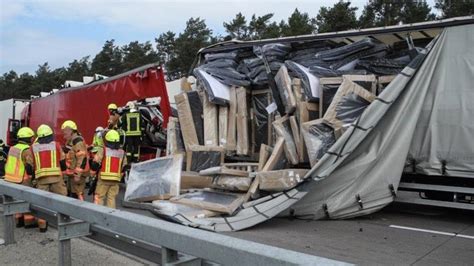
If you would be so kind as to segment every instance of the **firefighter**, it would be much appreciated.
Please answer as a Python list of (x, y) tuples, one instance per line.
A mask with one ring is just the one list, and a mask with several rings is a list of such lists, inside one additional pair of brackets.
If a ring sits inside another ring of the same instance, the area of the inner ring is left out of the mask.
[[(34, 177), (34, 161), (32, 152), (30, 146), (35, 135), (33, 130), (28, 127), (22, 127), (17, 131), (18, 143), (10, 148), (7, 159), (7, 162), (5, 168), (5, 180), (9, 182), (20, 184), (27, 186), (33, 187), (32, 180)], [(35, 227), (37, 224), (34, 216), (28, 213), (23, 214), (15, 214), (16, 227), (20, 227), (24, 226), (27, 228)]]
[(120, 116), (118, 112), (118, 108), (116, 104), (114, 103), (112, 103), (108, 105), (109, 117), (107, 124), (107, 128), (110, 129), (117, 129), (120, 118)]
[[(34, 156), (35, 168), (35, 178), (37, 182), (37, 188), (41, 190), (47, 191), (65, 196), (67, 195), (67, 190), (62, 175), (62, 170), (66, 170), (66, 165), (64, 161), (60, 162), (60, 158), (65, 156), (60, 146), (54, 139), (53, 130), (48, 125), (42, 124), (37, 128), (37, 141), (32, 146), (32, 151)], [(38, 219), (38, 225), (41, 232), (46, 232), (48, 226), (46, 221), (42, 219)]]
[(0, 139), (0, 178), (3, 178), (5, 174), (5, 165), (7, 160), (8, 152), (8, 147), (7, 147), (2, 139)]
[[(87, 147), (81, 135), (79, 134), (77, 126), (75, 122), (71, 120), (68, 120), (63, 123), (61, 127), (66, 144), (65, 146), (70, 148), (68, 154), (70, 157), (69, 164), (65, 172), (68, 178), (68, 183), (70, 183), (70, 196), (84, 201), (84, 194), (86, 179), (89, 174), (89, 167)], [(66, 160), (67, 156), (62, 156), (62, 165), (67, 164)]]
[(127, 105), (130, 111), (122, 115), (120, 123), (122, 128), (125, 133), (125, 148), (127, 159), (129, 163), (138, 162), (139, 157), (140, 143), (141, 145), (142, 128), (141, 115), (133, 102), (128, 102)]
[(98, 147), (103, 147), (104, 145), (103, 136), (104, 132), (104, 128), (99, 126), (99, 127), (96, 128), (92, 143), (92, 144), (90, 147), (90, 149), (92, 153), (96, 153), (98, 149)]
[(91, 165), (91, 170), (99, 172), (99, 177), (95, 191), (94, 203), (101, 205), (104, 205), (104, 201), (106, 198), (106, 206), (112, 208), (116, 208), (116, 197), (119, 191), (119, 183), (122, 177), (122, 170), (124, 165), (126, 165), (126, 159), (125, 152), (120, 147), (120, 138), (119, 133), (115, 130), (109, 130), (105, 136), (105, 147), (99, 149), (95, 156)]

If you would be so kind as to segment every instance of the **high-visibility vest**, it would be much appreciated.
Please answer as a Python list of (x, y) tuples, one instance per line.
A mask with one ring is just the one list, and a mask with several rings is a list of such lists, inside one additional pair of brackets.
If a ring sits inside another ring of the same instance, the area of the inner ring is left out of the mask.
[(58, 155), (59, 153), (59, 146), (54, 140), (52, 142), (45, 144), (36, 143), (32, 145), (32, 148), (35, 160), (35, 178), (40, 178), (48, 176), (61, 176), (62, 170), (61, 172), (59, 161), (60, 159)]
[(22, 152), (29, 148), (29, 145), (21, 143), (19, 143), (14, 146), (10, 148), (8, 155), (7, 162), (5, 168), (5, 180), (10, 182), (17, 183), (22, 183), (25, 176), (27, 176), (25, 169), (25, 166), (22, 159)]
[(104, 155), (102, 163), (102, 167), (100, 173), (100, 177), (102, 180), (115, 181), (120, 181), (122, 173), (122, 164), (124, 156), (124, 151), (121, 149), (111, 149), (106, 147), (104, 151)]
[(126, 136), (141, 136), (140, 114), (139, 112), (129, 112), (131, 113), (127, 113), (126, 116), (127, 127), (125, 130)]

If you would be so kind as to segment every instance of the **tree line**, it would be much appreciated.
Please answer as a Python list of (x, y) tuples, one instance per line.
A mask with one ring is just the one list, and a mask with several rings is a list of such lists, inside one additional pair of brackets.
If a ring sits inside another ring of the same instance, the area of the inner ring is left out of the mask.
[(330, 7), (321, 7), (316, 17), (310, 17), (307, 13), (296, 9), (287, 20), (274, 21), (272, 12), (261, 16), (254, 14), (248, 19), (241, 13), (236, 14), (234, 18), (222, 24), (226, 33), (224, 36), (214, 34), (202, 18), (191, 18), (186, 22), (186, 26), (183, 32), (177, 33), (170, 31), (160, 34), (153, 42), (149, 41), (142, 43), (134, 41), (122, 46), (117, 45), (113, 39), (105, 41), (101, 51), (93, 57), (89, 56), (74, 60), (64, 67), (52, 69), (47, 62), (38, 66), (36, 72), (32, 74), (28, 73), (19, 74), (12, 70), (0, 76), (0, 99), (17, 98), (30, 98), (30, 95), (37, 95), (42, 91), (49, 91), (54, 88), (59, 88), (67, 80), (82, 81), (82, 76), (89, 76), (95, 73), (110, 76), (116, 75), (148, 63), (159, 62), (164, 65), (169, 80), (178, 78), (188, 73), (199, 49), (218, 42), (235, 39), (244, 40), (253, 40), (355, 29), (393, 25), (400, 23), (412, 23), (474, 14), (474, 0), (436, 0), (434, 8), (439, 11), (439, 16), (434, 15), (432, 8), (423, 0), (369, 0), (363, 9), (360, 16), (356, 15), (357, 7), (352, 6), (351, 2), (342, 0)]

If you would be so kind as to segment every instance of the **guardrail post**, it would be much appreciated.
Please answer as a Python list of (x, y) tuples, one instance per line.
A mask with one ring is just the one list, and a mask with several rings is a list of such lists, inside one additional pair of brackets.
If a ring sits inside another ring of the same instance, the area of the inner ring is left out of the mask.
[(71, 265), (71, 238), (86, 236), (90, 234), (90, 224), (80, 220), (74, 219), (64, 214), (58, 213), (58, 226), (59, 252), (59, 259), (58, 261), (60, 266), (67, 265)]
[(164, 247), (161, 247), (161, 255), (162, 261), (161, 265), (172, 266), (195, 266), (202, 265), (202, 259), (191, 256), (183, 255), (184, 254), (179, 255), (177, 251), (175, 250)]
[(58, 265), (61, 266), (70, 266), (72, 258), (71, 257), (71, 243), (70, 239), (61, 239), (59, 231), (60, 224), (69, 222), (69, 216), (58, 213), (58, 232), (59, 244), (58, 246), (59, 250)]
[(11, 197), (3, 195), (3, 212), (4, 234), (4, 245), (15, 244), (14, 233), (15, 224), (14, 215), (17, 213), (24, 213), (29, 211), (29, 203), (22, 201), (16, 201)]

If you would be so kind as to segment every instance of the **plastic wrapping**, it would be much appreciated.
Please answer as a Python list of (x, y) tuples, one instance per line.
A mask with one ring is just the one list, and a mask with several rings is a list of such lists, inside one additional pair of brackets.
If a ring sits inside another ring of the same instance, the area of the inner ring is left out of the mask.
[(267, 171), (283, 169), (287, 166), (288, 160), (285, 155), (284, 152), (285, 140), (281, 137), (277, 139), (277, 140), (270, 156), (266, 162), (261, 170), (263, 171)]
[(231, 176), (248, 177), (249, 173), (247, 171), (243, 170), (229, 168), (225, 166), (216, 166), (218, 167), (213, 167), (206, 169), (200, 171), (199, 174), (202, 175), (224, 175)]
[[(182, 93), (175, 96), (176, 106), (180, 123), (180, 127), (185, 147), (187, 151), (192, 145), (198, 145), (203, 142), (202, 123), (202, 117), (199, 115), (202, 114), (202, 105), (197, 92), (191, 92), (187, 93)], [(200, 106), (201, 110), (198, 110)]]
[(283, 58), (287, 56), (291, 49), (291, 46), (289, 45), (278, 43), (269, 43), (271, 44), (266, 44), (262, 46), (261, 45), (261, 49), (257, 49), (257, 46), (254, 46), (254, 52), (257, 56), (261, 56), (263, 52), (264, 56), (277, 56)]
[(287, 114), (291, 114), (295, 111), (296, 107), (296, 100), (293, 91), (292, 92), (291, 80), (290, 76), (289, 76), (287, 68), (283, 64), (280, 69), (277, 73), (275, 77), (275, 82), (279, 91), (282, 101), (285, 107), (285, 113)]
[(200, 191), (182, 195), (178, 197), (171, 198), (170, 201), (193, 207), (198, 208), (224, 213), (230, 214), (234, 213), (237, 208), (243, 203), (243, 195), (241, 194), (228, 193), (213, 191)]
[(314, 65), (309, 68), (310, 73), (311, 73), (318, 77), (335, 77), (349, 74), (356, 75), (363, 75), (367, 74), (367, 71), (362, 69), (348, 70), (335, 70), (328, 68), (323, 67), (316, 65)]
[(318, 52), (315, 57), (323, 60), (328, 61), (341, 60), (349, 56), (373, 47), (377, 44), (376, 41), (370, 38), (365, 38), (361, 40), (344, 46), (343, 46), (328, 50)]
[(273, 192), (280, 192), (285, 191), (291, 189), (295, 187), (304, 180), (304, 177), (309, 170), (310, 169), (286, 169), (282, 170), (263, 172), (258, 172), (256, 177), (259, 181), (259, 187), (261, 190)]
[(196, 67), (193, 71), (194, 74), (200, 83), (201, 83), (208, 94), (210, 102), (215, 104), (222, 105), (226, 105), (230, 99), (230, 86), (223, 83), (212, 76), (202, 69)]
[(167, 155), (171, 155), (180, 153), (184, 153), (185, 151), (184, 143), (182, 137), (180, 125), (178, 119), (174, 117), (169, 117), (169, 120), (167, 130), (167, 146), (166, 151)]
[(399, 61), (392, 59), (382, 59), (378, 58), (380, 59), (366, 60), (360, 60), (357, 64), (358, 67), (365, 69), (370, 72), (374, 74), (381, 75), (394, 75), (400, 73), (401, 71), (406, 65), (403, 61)]
[(302, 130), (305, 143), (311, 167), (313, 167), (318, 161), (329, 149), (336, 141), (336, 137), (333, 128), (327, 124), (321, 119), (308, 122), (302, 124)]
[(213, 179), (212, 188), (225, 190), (237, 192), (247, 192), (249, 188), (251, 183), (251, 179), (247, 177), (224, 176), (223, 176), (218, 176)]
[(253, 112), (254, 134), (254, 139), (253, 139), (255, 147), (259, 147), (263, 144), (271, 145), (272, 135), (272, 123), (274, 115), (268, 113), (266, 108), (272, 103), (272, 98), (270, 90), (260, 90), (258, 91), (252, 91), (252, 104)]
[(343, 124), (349, 124), (354, 122), (362, 113), (365, 109), (370, 103), (370, 102), (365, 99), (354, 93), (350, 93), (343, 96), (339, 101), (336, 107), (336, 118), (342, 121)]
[(237, 51), (231, 51), (233, 52), (224, 53), (220, 53), (206, 54), (205, 57), (205, 62), (210, 62), (218, 60), (220, 61), (223, 60), (231, 60), (235, 61), (238, 59), (238, 55)]
[(183, 155), (180, 154), (171, 156), (158, 158), (139, 163), (132, 164), (127, 184), (124, 200), (129, 201), (150, 201), (158, 199), (165, 199), (179, 195), (180, 189), (180, 185), (181, 171), (183, 159)]
[[(331, 63), (330, 67), (333, 69), (344, 70), (353, 70), (356, 65), (358, 61), (358, 60), (366, 58), (379, 58), (385, 56), (387, 52), (387, 46), (382, 44), (383, 45), (378, 45), (366, 50), (364, 50), (356, 54), (353, 54), (341, 60), (336, 61)], [(350, 64), (350, 67), (347, 66)]]
[(181, 204), (168, 201), (158, 200), (152, 201), (152, 206), (156, 208), (153, 212), (161, 215), (170, 216), (174, 216), (178, 214), (188, 217), (199, 218), (213, 217), (219, 215), (218, 213), (207, 210), (202, 209), (188, 206)]
[(310, 101), (319, 101), (319, 78), (310, 73), (309, 69), (292, 61), (285, 61), (285, 65), (295, 76), (301, 80), (304, 93), (305, 97)]
[(181, 174), (181, 189), (189, 189), (193, 188), (196, 189), (203, 188), (207, 188), (211, 187), (213, 179), (213, 177), (209, 176), (204, 176), (200, 175), (196, 172), (187, 171), (183, 171)]
[(226, 85), (231, 86), (248, 86), (250, 85), (250, 81), (248, 81), (246, 76), (245, 75), (240, 73), (234, 69), (229, 67), (212, 67), (205, 65), (203, 65), (198, 68), (199, 69), (203, 70), (215, 78), (220, 82)]
[(223, 163), (224, 153), (224, 149), (220, 147), (202, 146), (192, 146), (188, 152), (187, 150), (186, 156), (187, 162), (186, 166), (188, 171), (194, 171), (198, 172), (205, 169), (217, 166), (219, 166)]
[(280, 137), (284, 139), (284, 150), (287, 158), (290, 163), (294, 165), (298, 164), (299, 160), (299, 158), (297, 152), (296, 146), (292, 132), (290, 123), (289, 118), (286, 116), (272, 122), (278, 137)]
[(234, 69), (238, 68), (239, 64), (238, 65), (236, 61), (229, 59), (221, 59), (223, 60), (218, 60), (206, 63), (203, 65), (201, 65), (201, 67), (206, 68), (234, 68)]
[[(371, 102), (375, 99), (375, 95), (368, 91), (345, 76), (344, 75), (342, 84), (338, 89), (335, 96), (323, 118), (330, 123), (331, 123), (336, 130), (342, 129), (346, 124), (351, 123), (357, 119)], [(365, 100), (365, 102), (361, 101), (358, 97)], [(354, 108), (353, 113), (351, 107)], [(357, 97), (349, 95), (356, 95)]]

